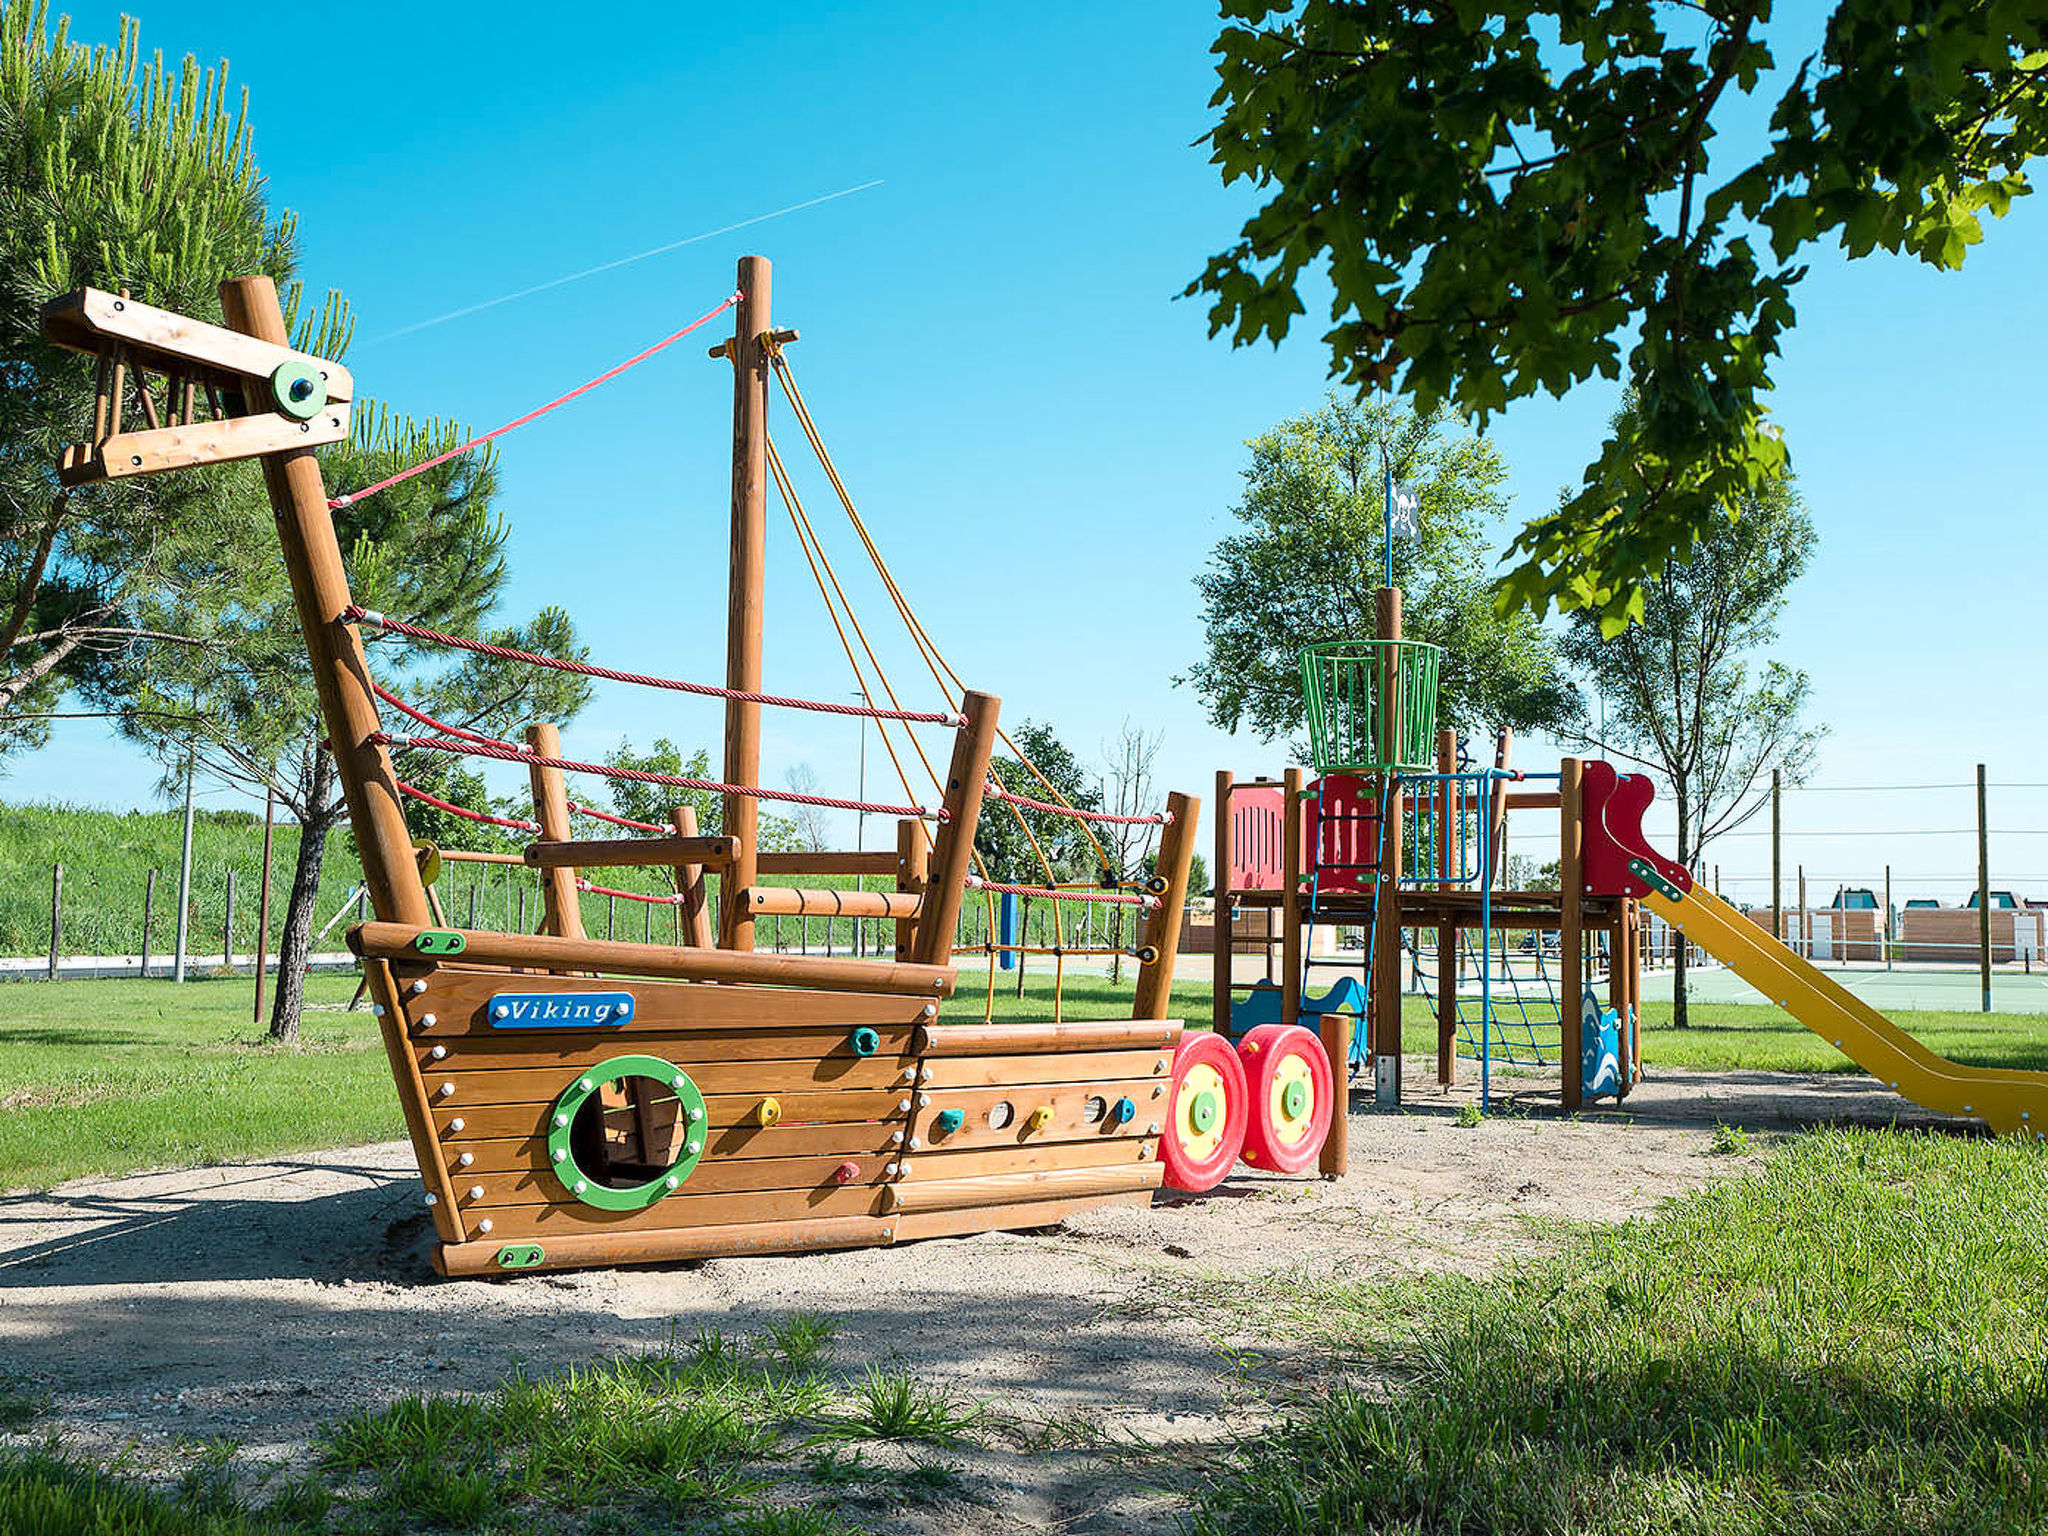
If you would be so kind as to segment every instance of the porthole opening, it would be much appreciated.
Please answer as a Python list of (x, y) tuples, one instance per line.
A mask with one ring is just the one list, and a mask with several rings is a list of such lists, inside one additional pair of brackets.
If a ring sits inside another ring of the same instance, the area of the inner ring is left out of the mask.
[(1091, 1125), (1100, 1123), (1107, 1112), (1107, 1102), (1102, 1096), (1089, 1096), (1084, 1102), (1082, 1108), (1083, 1123)]
[(578, 1110), (570, 1128), (570, 1147), (577, 1166), (587, 1180), (610, 1190), (634, 1189), (666, 1173), (682, 1157), (685, 1123), (682, 1103), (674, 1087), (644, 1075), (629, 1075), (601, 1086)]
[(1013, 1105), (1005, 1101), (993, 1105), (988, 1113), (988, 1122), (991, 1128), (999, 1130), (1010, 1124), (1014, 1117)]

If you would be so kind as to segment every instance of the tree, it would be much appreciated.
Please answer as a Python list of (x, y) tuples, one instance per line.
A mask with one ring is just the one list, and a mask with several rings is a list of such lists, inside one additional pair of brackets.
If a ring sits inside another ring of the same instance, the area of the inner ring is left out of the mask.
[[(286, 573), (250, 468), (237, 466), (246, 493), (207, 502), (208, 523), (183, 530), (179, 555), (136, 609), (152, 637), (91, 683), (94, 696), (117, 716), (122, 730), (172, 767), (194, 745), (203, 772), (250, 792), (272, 791), (300, 827), (297, 859), (285, 905), (270, 1033), (281, 1041), (296, 1039), (321, 865), (327, 839), (346, 814)], [(358, 601), (382, 613), (532, 652), (581, 659), (567, 614), (547, 608), (521, 626), (488, 625), (507, 579), (504, 527), (489, 512), (497, 481), (492, 457), (484, 451), (454, 459), (335, 514)], [(424, 712), (459, 727), (505, 738), (528, 719), (568, 720), (589, 697), (586, 679), (487, 656), (442, 650), (365, 630), (372, 676)], [(359, 486), (454, 447), (464, 438), (451, 423), (422, 427), (366, 406), (350, 441), (322, 450), (323, 468), (331, 484)], [(481, 797), (481, 778), (465, 779), (441, 753), (400, 753), (397, 770), (453, 804)], [(298, 336), (303, 349), (334, 357), (343, 349), (347, 325), (338, 306), (331, 306), (321, 325)], [(166, 738), (159, 720), (181, 707), (191, 712), (190, 733)], [(386, 715), (395, 734), (432, 735), (425, 727)]]
[[(1808, 566), (1816, 540), (1814, 527), (1790, 476), (1771, 481), (1696, 543), (1689, 561), (1667, 560), (1644, 591), (1643, 617), (1616, 636), (1607, 636), (1598, 614), (1588, 609), (1573, 615), (1562, 644), (1566, 657), (1598, 691), (1608, 711), (1603, 745), (1610, 754), (1632, 758), (1663, 778), (1674, 797), (1677, 827), (1675, 857), (1696, 875), (1710, 841), (1748, 821), (1766, 802), (1773, 768), (1795, 783), (1805, 774), (1824, 730), (1801, 723), (1810, 692), (1807, 674), (1757, 655), (1774, 641), (1789, 589)], [(1688, 1025), (1682, 945), (1674, 974), (1674, 1024)]]
[[(1087, 824), (1074, 818), (1008, 804), (991, 797), (984, 804), (974, 844), (989, 878), (1009, 883), (1042, 884), (1049, 874), (1054, 881), (1093, 881), (1105, 878), (1104, 855)], [(992, 779), (1016, 794), (1047, 802), (1062, 799), (1077, 809), (1101, 810), (1099, 783), (1047, 724), (1027, 719), (1010, 735), (1018, 752), (1032, 764), (998, 754), (991, 762)]]
[[(1607, 438), (1577, 491), (1522, 530), (1505, 592), (1512, 600), (1600, 611), (1610, 631), (1642, 612), (1640, 586), (1769, 485), (1788, 461), (1765, 410), (1772, 372), (1813, 247), (1831, 236), (1854, 258), (1882, 250), (1954, 269), (1993, 217), (2030, 190), (2024, 169), (2048, 142), (2048, 9), (2038, 0), (1986, 5), (1959, 0), (1837, 0), (1816, 54), (1775, 78), (1770, 0), (1705, 0), (1685, 6), (1548, 0), (1506, 8), (1413, 3), (1409, 0), (1225, 0), (1210, 146), (1225, 183), (1251, 181), (1265, 196), (1233, 247), (1212, 258), (1188, 291), (1209, 295), (1212, 332), (1278, 341), (1303, 311), (1299, 280), (1320, 267), (1330, 279), (1332, 371), (1360, 389), (1400, 386), (1426, 415), (1444, 401), (1478, 424), (1517, 398), (1626, 374), (1641, 403)], [(1751, 157), (1752, 122), (1768, 117), (1767, 142)], [(1711, 155), (1728, 126), (1734, 147)]]
[[(609, 793), (614, 814), (658, 826), (669, 826), (671, 808), (687, 805), (696, 811), (700, 835), (718, 835), (722, 828), (723, 798), (718, 792), (627, 780), (610, 780)], [(709, 753), (700, 747), (686, 759), (677, 744), (665, 736), (655, 738), (647, 752), (638, 752), (627, 738), (603, 760), (608, 767), (705, 780), (712, 779)], [(757, 822), (757, 841), (761, 851), (803, 851), (798, 822), (788, 817), (762, 812)]]
[[(805, 851), (820, 851), (829, 847), (829, 819), (824, 807), (798, 803), (792, 807), (798, 845)], [(785, 774), (785, 787), (794, 792), (807, 795), (819, 794), (819, 780), (815, 770), (806, 760), (791, 767)]]
[(1221, 540), (1198, 578), (1207, 638), (1205, 660), (1177, 679), (1202, 693), (1212, 724), (1232, 732), (1247, 724), (1265, 741), (1298, 730), (1305, 719), (1299, 652), (1312, 644), (1373, 638), (1376, 592), (1384, 580), (1384, 468), (1419, 491), (1420, 539), (1395, 541), (1394, 573), (1404, 592), (1404, 635), (1443, 646), (1439, 719), (1463, 731), (1495, 726), (1546, 727), (1570, 717), (1574, 695), (1562, 678), (1550, 639), (1528, 613), (1501, 614), (1491, 598), (1486, 532), (1506, 511), (1506, 466), (1490, 442), (1450, 431), (1441, 412), (1421, 418), (1384, 400), (1349, 401), (1333, 393), (1321, 408), (1286, 421), (1251, 441), (1243, 498), (1231, 511), (1243, 529)]
[[(136, 23), (124, 20), (117, 46), (95, 50), (69, 40), (66, 20), (50, 28), (46, 0), (0, 0), (0, 754), (42, 743), (50, 704), (68, 687), (86, 684), (141, 640), (172, 644), (140, 615), (223, 483), (213, 471), (61, 487), (54, 471), (62, 446), (89, 433), (94, 407), (94, 361), (43, 343), (39, 312), (47, 299), (87, 283), (203, 319), (220, 320), (217, 287), (228, 276), (257, 273), (288, 279), (294, 263), (294, 226), (289, 214), (271, 219), (251, 149), (246, 109), (231, 106), (224, 67), (203, 73), (189, 57), (175, 68), (141, 54)], [(140, 380), (132, 376), (121, 403), (130, 422), (140, 418)]]
[[(1144, 817), (1158, 812), (1153, 766), (1163, 741), (1163, 733), (1146, 731), (1126, 720), (1114, 741), (1105, 745), (1099, 801), (1110, 814), (1125, 817)], [(1155, 825), (1139, 823), (1103, 823), (1096, 834), (1110, 860), (1114, 876), (1121, 881), (1138, 881), (1146, 878), (1148, 858), (1158, 830)], [(1112, 982), (1120, 981), (1127, 909), (1120, 905), (1111, 907)]]

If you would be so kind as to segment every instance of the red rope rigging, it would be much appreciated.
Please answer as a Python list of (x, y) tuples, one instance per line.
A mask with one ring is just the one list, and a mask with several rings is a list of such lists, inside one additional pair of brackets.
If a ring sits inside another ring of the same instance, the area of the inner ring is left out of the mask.
[(773, 695), (616, 670), (587, 663), (543, 655), (436, 631), (351, 604), (339, 616), (345, 621), (363, 624), (420, 641), (443, 645), (514, 662), (605, 680), (711, 697), (853, 717), (946, 725), (957, 728), (965, 724), (965, 717), (956, 713), (895, 711), (857, 705)]
[(544, 767), (608, 778), (759, 799), (906, 818), (947, 820), (946, 810), (856, 801), (705, 780), (545, 756), (506, 744), (474, 740), (399, 736), (380, 731), (369, 734), (368, 741), (397, 750), (427, 750)]
[(567, 804), (570, 812), (636, 831), (665, 836), (672, 834), (673, 829), (609, 813), (590, 806), (571, 801)]
[(984, 890), (1013, 895), (1048, 898), (1059, 901), (1073, 901), (1134, 906), (1152, 911), (1161, 905), (1160, 899), (1154, 896), (1110, 892), (1066, 890), (1050, 887), (1031, 886), (999, 882), (970, 875), (964, 881), (967, 888)]
[(463, 455), (574, 400), (658, 353), (709, 322), (739, 302), (741, 295), (736, 292), (718, 306), (675, 332), (589, 381), (504, 425), (355, 492), (342, 494), (328, 501), (330, 510), (340, 510), (358, 501), (401, 483), (445, 462)]
[(985, 788), (985, 794), (996, 799), (1028, 809), (1089, 822), (1130, 825), (1168, 825), (1173, 819), (1170, 812), (1139, 816), (1130, 816), (1090, 811), (1034, 799), (1008, 791), (992, 782)]
[(655, 905), (679, 905), (684, 898), (679, 894), (657, 894), (639, 893), (597, 885), (587, 879), (579, 877), (575, 882), (576, 888), (580, 891), (607, 897), (615, 897)]
[(538, 833), (542, 830), (536, 823), (468, 809), (447, 801), (404, 781), (396, 781), (396, 786), (402, 794), (441, 810), (472, 821), (493, 825), (511, 830)]

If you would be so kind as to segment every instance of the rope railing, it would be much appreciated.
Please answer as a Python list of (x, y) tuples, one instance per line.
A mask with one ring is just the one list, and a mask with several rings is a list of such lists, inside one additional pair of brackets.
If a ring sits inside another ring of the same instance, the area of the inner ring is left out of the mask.
[(865, 802), (784, 791), (598, 764), (538, 754), (511, 745), (436, 737), (412, 737), (377, 731), (365, 739), (396, 751), (425, 750), (542, 767), (624, 781), (648, 783), (692, 790), (902, 818), (947, 820), (946, 810)]
[(736, 291), (719, 305), (673, 333), (576, 388), (495, 429), (354, 492), (339, 495), (329, 500), (329, 510), (342, 510), (363, 499), (404, 482), (439, 465), (462, 456), (578, 398), (650, 358), (705, 325), (740, 302), (741, 294)]
[(1023, 885), (996, 881), (970, 874), (964, 882), (968, 888), (1021, 896), (1046, 898), (1057, 901), (1070, 901), (1132, 906), (1145, 910), (1155, 910), (1161, 905), (1160, 898), (1146, 894), (1066, 889), (1056, 887)]
[(984, 790), (987, 796), (1028, 809), (1077, 820), (1102, 824), (1139, 825), (1170, 825), (1173, 819), (1170, 811), (1146, 815), (1123, 815), (1087, 810), (1019, 795), (991, 781)]
[(663, 836), (671, 835), (674, 829), (614, 814), (570, 800), (568, 807), (570, 812), (634, 831)]
[(966, 717), (956, 712), (915, 712), (767, 694), (619, 670), (445, 633), (352, 604), (341, 612), (340, 619), (425, 643), (436, 644), (495, 658), (591, 678), (702, 696), (843, 716), (963, 727)]
[(443, 811), (472, 821), (512, 830), (538, 834), (542, 830), (537, 823), (474, 810), (457, 805), (434, 795), (400, 779), (395, 785), (402, 794)]

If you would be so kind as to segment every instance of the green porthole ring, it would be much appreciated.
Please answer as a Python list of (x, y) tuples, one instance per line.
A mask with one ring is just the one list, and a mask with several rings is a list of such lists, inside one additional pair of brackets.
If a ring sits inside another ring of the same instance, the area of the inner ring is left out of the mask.
[(271, 376), (272, 392), (278, 409), (295, 420), (307, 421), (320, 413), (328, 403), (326, 383), (319, 370), (311, 364), (297, 361), (287, 361), (279, 366)]
[[(689, 1075), (669, 1062), (647, 1055), (625, 1055), (610, 1059), (577, 1075), (548, 1110), (547, 1145), (552, 1172), (572, 1198), (601, 1210), (632, 1211), (650, 1207), (685, 1183), (701, 1159), (708, 1123), (703, 1095)], [(680, 1102), (684, 1131), (682, 1155), (661, 1174), (635, 1187), (611, 1188), (592, 1179), (578, 1167), (571, 1144), (571, 1132), (578, 1114), (593, 1096), (607, 1086), (632, 1077), (647, 1077), (672, 1089)]]

